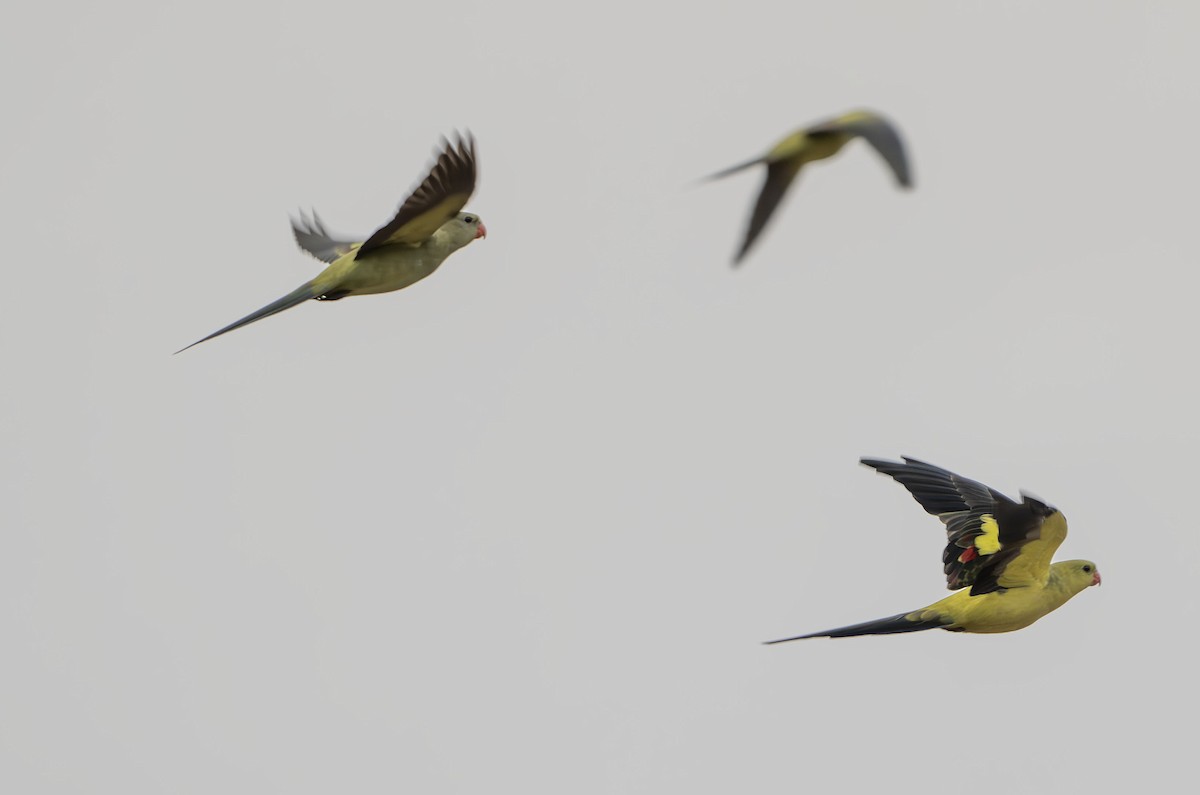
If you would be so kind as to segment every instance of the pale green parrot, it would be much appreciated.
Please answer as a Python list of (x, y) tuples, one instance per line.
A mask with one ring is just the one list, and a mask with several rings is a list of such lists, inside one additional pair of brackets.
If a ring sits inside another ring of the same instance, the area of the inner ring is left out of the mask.
[(883, 157), (901, 187), (912, 188), (912, 181), (903, 143), (895, 127), (884, 118), (870, 111), (858, 110), (795, 132), (780, 141), (764, 155), (713, 174), (705, 179), (718, 179), (762, 163), (767, 164), (767, 174), (749, 222), (742, 245), (735, 258), (734, 265), (740, 264), (770, 219), (789, 187), (806, 163), (828, 158), (836, 154), (853, 138), (862, 137)]
[(479, 238), (486, 237), (486, 227), (477, 215), (461, 212), (473, 192), (477, 173), (474, 139), (469, 135), (452, 144), (445, 139), (430, 173), (403, 203), (392, 220), (361, 243), (330, 238), (314, 212), (310, 221), (304, 218), (291, 222), (298, 245), (315, 257), (330, 264), (324, 271), (289, 294), (198, 341), (180, 351), (310, 300), (332, 301), (349, 296), (389, 292), (404, 288), (432, 274), (449, 255)]

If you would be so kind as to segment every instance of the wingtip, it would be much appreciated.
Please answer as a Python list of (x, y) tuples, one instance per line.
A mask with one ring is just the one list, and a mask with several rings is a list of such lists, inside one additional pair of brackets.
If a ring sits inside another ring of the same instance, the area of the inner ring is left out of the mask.
[(461, 130), (456, 129), (452, 130), (453, 140), (444, 135), (439, 136), (441, 145), (435, 154), (439, 155), (445, 152), (450, 152), (464, 158), (474, 159), (476, 139), (468, 127)]
[(459, 130), (454, 128), (452, 141), (441, 135), (441, 148), (435, 155), (435, 165), (443, 157), (448, 155), (453, 159), (458, 159), (460, 166), (466, 166), (477, 173), (478, 167), (476, 149), (476, 140), (470, 129)]
[(881, 458), (867, 457), (860, 458), (859, 463), (882, 473), (883, 474), (890, 474), (887, 470), (908, 466), (931, 467), (935, 466), (923, 460), (908, 456), (901, 455), (899, 461)]
[(1036, 496), (1022, 489), (1019, 493), (1022, 499), (1023, 503), (1030, 507), (1034, 512), (1043, 517), (1048, 517), (1058, 512), (1058, 509)]
[(307, 214), (303, 208), (298, 208), (297, 217), (288, 216), (294, 233), (300, 234), (328, 236), (328, 234), (321, 219), (314, 208), (310, 208)]
[(734, 257), (732, 263), (732, 267), (739, 268), (747, 258), (753, 247), (754, 240), (747, 240), (742, 245)]

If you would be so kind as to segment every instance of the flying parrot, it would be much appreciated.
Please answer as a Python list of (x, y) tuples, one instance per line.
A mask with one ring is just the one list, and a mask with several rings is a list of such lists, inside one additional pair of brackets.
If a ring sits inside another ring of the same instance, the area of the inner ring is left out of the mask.
[(292, 220), (293, 233), (299, 246), (316, 258), (330, 264), (321, 273), (292, 292), (177, 352), (290, 308), (308, 300), (331, 301), (350, 296), (389, 292), (404, 288), (430, 275), (454, 252), (486, 234), (486, 227), (477, 215), (461, 212), (474, 190), (477, 172), (474, 140), (469, 133), (452, 144), (443, 138), (441, 149), (429, 174), (403, 203), (392, 220), (361, 243), (330, 238), (316, 214), (309, 219)]
[(1086, 560), (1050, 561), (1067, 534), (1067, 524), (1062, 512), (1024, 493), (1020, 504), (984, 485), (922, 461), (905, 457), (903, 463), (865, 458), (860, 462), (894, 478), (906, 488), (927, 512), (938, 517), (946, 527), (948, 540), (943, 559), (948, 588), (957, 591), (948, 597), (917, 610), (859, 624), (767, 642), (771, 644), (807, 638), (887, 634), (935, 629), (980, 633), (1001, 633), (1025, 628), (1057, 608), (1088, 587), (1102, 583), (1095, 563)]
[(912, 188), (910, 169), (903, 143), (896, 128), (883, 117), (865, 110), (857, 110), (794, 132), (777, 143), (766, 154), (710, 175), (707, 180), (719, 179), (759, 164), (767, 164), (766, 177), (751, 216), (742, 245), (734, 260), (735, 266), (741, 263), (763, 230), (790, 186), (805, 164), (831, 157), (856, 137), (864, 138), (883, 158), (891, 169), (899, 186)]

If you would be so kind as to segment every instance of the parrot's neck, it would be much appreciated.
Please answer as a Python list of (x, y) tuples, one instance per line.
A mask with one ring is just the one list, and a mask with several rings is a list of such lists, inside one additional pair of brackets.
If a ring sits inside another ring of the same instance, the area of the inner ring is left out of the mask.
[(456, 251), (472, 242), (475, 238), (472, 230), (468, 230), (459, 222), (452, 220), (441, 227), (423, 244), (428, 250), (443, 259)]
[(1087, 583), (1081, 584), (1075, 580), (1065, 576), (1066, 569), (1060, 568), (1060, 564), (1055, 564), (1050, 567), (1049, 575), (1045, 591), (1054, 604), (1053, 610), (1065, 603), (1085, 588)]

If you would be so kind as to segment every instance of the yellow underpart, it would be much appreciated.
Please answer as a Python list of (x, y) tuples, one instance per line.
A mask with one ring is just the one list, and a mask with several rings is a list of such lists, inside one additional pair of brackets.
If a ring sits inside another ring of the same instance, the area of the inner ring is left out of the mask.
[(981, 555), (989, 555), (997, 552), (1002, 548), (999, 539), (999, 526), (992, 514), (984, 514), (981, 520), (982, 533), (976, 537), (974, 544)]
[[(1092, 584), (1094, 565), (1087, 561), (1067, 561), (1056, 563), (1046, 571), (1044, 582), (974, 596), (965, 588), (934, 604), (906, 615), (912, 621), (939, 619), (947, 623), (947, 628), (979, 633), (993, 633), (1013, 631), (1028, 626), (1055, 609)], [(1089, 564), (1090, 572), (1082, 572), (1083, 564)]]

